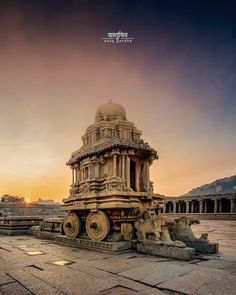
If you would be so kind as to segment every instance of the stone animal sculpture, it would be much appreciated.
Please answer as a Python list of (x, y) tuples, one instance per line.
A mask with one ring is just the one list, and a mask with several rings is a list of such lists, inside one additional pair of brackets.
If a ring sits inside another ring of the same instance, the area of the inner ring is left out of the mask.
[(168, 227), (171, 239), (174, 240), (179, 240), (185, 242), (191, 241), (192, 242), (203, 242), (207, 243), (208, 241), (208, 235), (206, 234), (201, 234), (203, 235), (199, 238), (196, 237), (193, 232), (191, 228), (191, 225), (194, 224), (198, 224), (201, 222), (198, 220), (194, 219), (183, 216), (177, 219), (175, 219), (175, 223), (171, 224), (168, 225)]
[(135, 227), (137, 230), (138, 236), (138, 240), (149, 241), (153, 241), (171, 245), (182, 246), (183, 246), (183, 243), (175, 241), (172, 240), (169, 233), (169, 229), (168, 226), (174, 224), (175, 222), (174, 220), (166, 217), (158, 217), (154, 219), (140, 219), (135, 223)]
[(140, 219), (136, 222), (135, 223), (135, 228), (137, 229), (138, 239), (139, 240), (146, 240), (148, 239), (148, 235), (154, 235), (154, 240), (159, 241), (160, 239), (161, 228), (161, 224), (159, 220), (157, 219), (149, 219), (143, 220), (145, 219)]

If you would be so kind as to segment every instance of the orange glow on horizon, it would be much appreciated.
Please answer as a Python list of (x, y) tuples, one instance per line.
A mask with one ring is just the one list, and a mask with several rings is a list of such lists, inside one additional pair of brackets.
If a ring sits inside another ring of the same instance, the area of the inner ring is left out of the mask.
[(31, 203), (31, 199), (29, 198), (25, 198), (25, 200), (26, 204), (27, 204)]

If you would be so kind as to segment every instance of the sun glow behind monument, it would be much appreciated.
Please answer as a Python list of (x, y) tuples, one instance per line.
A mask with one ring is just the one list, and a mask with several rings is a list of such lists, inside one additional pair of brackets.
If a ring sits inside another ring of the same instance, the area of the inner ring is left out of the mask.
[[(85, 5), (75, 9), (69, 6), (67, 12), (59, 7), (56, 14), (54, 8), (38, 3), (35, 7), (31, 7), (28, 14), (22, 6), (8, 4), (8, 9), (1, 9), (2, 25), (0, 29), (0, 35), (5, 42), (0, 54), (0, 103), (1, 132), (0, 145), (0, 193), (23, 195), (27, 192), (31, 198), (57, 196), (58, 200), (67, 195), (70, 176), (64, 164), (70, 151), (79, 145), (83, 131), (90, 122), (97, 106), (105, 102), (107, 97), (125, 106), (131, 121), (136, 122), (137, 127), (143, 130), (145, 140), (159, 149), (160, 159), (151, 170), (151, 179), (156, 183), (155, 191), (169, 195), (179, 195), (197, 186), (225, 176), (235, 174), (235, 101), (234, 97), (235, 65), (234, 51), (235, 45), (231, 38), (232, 16), (229, 10), (224, 10), (214, 7), (202, 9), (198, 7), (191, 9), (191, 3), (187, 4), (189, 19), (180, 7), (176, 15), (174, 6), (168, 9), (163, 6), (135, 4), (134, 17), (130, 17), (130, 10), (120, 4), (120, 15), (112, 4), (106, 6), (94, 5), (94, 11)], [(124, 23), (124, 27), (116, 26), (136, 39), (130, 44), (104, 44), (101, 39), (104, 33), (116, 31), (112, 27), (114, 23)]]

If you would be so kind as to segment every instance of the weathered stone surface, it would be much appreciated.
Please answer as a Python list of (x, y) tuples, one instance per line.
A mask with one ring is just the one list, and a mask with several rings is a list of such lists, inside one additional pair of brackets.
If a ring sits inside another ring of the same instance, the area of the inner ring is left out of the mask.
[(132, 241), (128, 241), (108, 242), (99, 242), (93, 241), (86, 239), (81, 239), (77, 238), (75, 239), (60, 235), (55, 236), (55, 242), (67, 245), (71, 245), (75, 247), (90, 249), (98, 250), (102, 251), (115, 252), (125, 251), (134, 248), (134, 244)]
[(214, 259), (210, 259), (212, 260), (203, 261), (197, 264), (200, 266), (209, 267), (210, 267), (222, 269), (232, 271), (232, 272), (236, 270), (236, 262), (222, 261), (224, 260)]
[(100, 292), (101, 295), (122, 295), (120, 294), (125, 295), (136, 295), (139, 293), (131, 289), (120, 286), (116, 286), (116, 287)]
[(217, 280), (206, 283), (208, 284), (204, 284), (197, 290), (197, 294), (200, 295), (220, 295), (224, 294), (231, 295), (235, 295), (236, 285), (236, 281), (235, 276), (227, 275), (228, 276), (223, 276), (223, 277)]
[(11, 235), (23, 235), (27, 233), (28, 229), (34, 225), (38, 225), (42, 219), (42, 218), (34, 216), (9, 216), (5, 217), (0, 217), (0, 234)]
[(35, 295), (32, 293), (17, 282), (12, 282), (14, 283), (11, 283), (3, 285), (0, 286), (0, 294), (3, 295)]
[[(49, 284), (45, 283), (37, 274), (36, 276), (31, 274), (27, 272), (28, 268), (23, 270), (19, 270), (11, 271), (9, 272), (11, 276), (23, 285), (34, 294), (37, 295), (43, 295), (47, 294), (54, 295), (62, 295), (66, 294), (62, 291), (54, 287)], [(42, 272), (41, 270), (37, 270), (37, 272)], [(15, 294), (17, 295), (21, 294), (20, 292)]]
[(41, 231), (39, 226), (34, 226), (29, 229), (28, 228), (27, 234), (28, 234), (41, 239), (54, 240), (55, 240), (55, 236), (58, 235), (58, 232), (51, 232), (45, 231)]
[(131, 260), (123, 259), (120, 255), (116, 258), (112, 258), (104, 260), (92, 261), (88, 262), (88, 264), (92, 266), (98, 268), (96, 269), (101, 269), (107, 271), (111, 273), (117, 274), (117, 273), (125, 271), (131, 268), (136, 267), (143, 265), (144, 265), (148, 262), (145, 261), (145, 259), (139, 258), (129, 259)]
[(192, 226), (193, 230), (196, 235), (200, 235), (203, 232), (208, 233), (209, 237), (210, 242), (215, 242), (220, 244), (220, 253), (218, 254), (224, 253), (224, 255), (231, 255), (236, 257), (236, 238), (235, 227), (236, 221), (234, 220), (201, 220), (201, 221), (200, 225), (196, 225)]
[[(106, 271), (89, 266), (85, 263), (81, 265), (81, 262), (77, 263), (75, 263), (70, 265), (69, 268), (82, 272), (83, 272), (89, 275), (93, 276), (97, 278), (103, 278), (108, 276), (108, 275), (107, 271)], [(110, 273), (109, 274), (110, 276)]]
[(219, 250), (219, 244), (217, 243), (205, 243), (194, 241), (185, 241), (186, 246), (192, 248), (194, 248), (196, 252), (205, 253), (213, 254), (218, 252)]
[(11, 282), (14, 282), (14, 278), (13, 280), (9, 275), (6, 274), (2, 271), (0, 271), (0, 285), (7, 284)]
[(153, 243), (147, 242), (149, 243), (142, 242), (138, 242), (137, 245), (137, 252), (154, 255), (167, 257), (179, 259), (184, 260), (191, 260), (194, 256), (196, 251), (192, 248), (187, 248), (189, 247), (183, 248), (176, 247), (174, 246), (160, 245)]
[(119, 275), (125, 277), (138, 281), (142, 282), (151, 286), (154, 286), (175, 276), (182, 275), (186, 273), (187, 272), (191, 271), (191, 269), (188, 265), (184, 266), (179, 266), (175, 264), (167, 262), (159, 262), (161, 263), (155, 262), (157, 263), (150, 263), (146, 265), (135, 268), (132, 269), (125, 272), (120, 273)]
[[(176, 260), (155, 256), (149, 256), (133, 252), (116, 254), (104, 253), (77, 248), (67, 247), (51, 242), (29, 237), (2, 236), (0, 250), (0, 268), (2, 271), (0, 274), (3, 284), (7, 288), (4, 294), (11, 295), (10, 286), (17, 288), (17, 284), (23, 287), (22, 292), (18, 292), (17, 295), (52, 295), (75, 295), (82, 294), (95, 295), (101, 292), (120, 291), (128, 292), (146, 295), (182, 294), (199, 295), (212, 295), (234, 294), (235, 290), (235, 285), (234, 280), (236, 276), (234, 268), (235, 262), (230, 260), (230, 256), (226, 255), (228, 253), (214, 255), (212, 260), (210, 255), (199, 255), (199, 259), (190, 261)], [(57, 260), (67, 260), (74, 263), (65, 265), (54, 265), (53, 262)], [(26, 250), (35, 251), (40, 251), (45, 255), (28, 256)], [(7, 280), (12, 277), (12, 282)], [(227, 260), (223, 260), (225, 254)]]
[(138, 294), (142, 295), (140, 294), (145, 295), (166, 295), (166, 293), (164, 293), (158, 289), (154, 287), (155, 288), (147, 287), (146, 288), (138, 293)]
[(116, 284), (122, 286), (136, 291), (139, 292), (145, 289), (147, 286), (139, 282), (134, 281), (116, 274), (109, 274), (104, 278), (107, 280), (112, 282), (116, 282)]
[[(224, 260), (222, 261), (236, 262), (236, 256), (230, 255), (225, 255), (221, 254), (216, 256), (218, 257), (214, 259)], [(208, 255), (207, 257), (209, 257)]]
[(75, 295), (80, 294), (96, 294), (103, 290), (105, 290), (116, 286), (116, 283), (105, 280), (101, 278), (97, 278), (86, 273), (80, 272), (76, 270), (72, 269), (68, 267), (53, 265), (50, 266), (51, 269), (42, 271), (36, 269), (30, 268), (27, 269), (27, 272), (29, 272), (41, 280), (52, 286), (57, 289), (62, 290), (67, 294), (71, 294)]
[[(214, 272), (213, 273), (207, 272), (202, 271), (204, 270), (195, 270), (190, 272), (189, 272), (179, 277), (175, 276), (169, 280), (166, 281), (158, 285), (158, 288), (175, 291), (178, 292), (191, 295), (194, 294), (203, 294), (201, 293), (197, 293), (200, 287), (204, 285), (204, 284), (208, 284), (212, 282), (216, 282), (218, 280), (222, 277), (222, 275)], [(221, 293), (224, 294), (228, 294), (226, 293)]]

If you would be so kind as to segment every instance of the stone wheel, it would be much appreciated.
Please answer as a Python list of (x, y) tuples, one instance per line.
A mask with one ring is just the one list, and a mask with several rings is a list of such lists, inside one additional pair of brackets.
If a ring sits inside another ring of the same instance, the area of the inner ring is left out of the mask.
[(63, 221), (63, 230), (66, 236), (70, 238), (76, 238), (80, 234), (81, 228), (81, 222), (79, 218), (76, 213), (70, 213), (66, 215)]
[(90, 239), (96, 241), (101, 241), (105, 239), (108, 235), (110, 230), (110, 223), (108, 218), (105, 212), (101, 211), (99, 211), (95, 213), (89, 213), (86, 220), (86, 231)]

